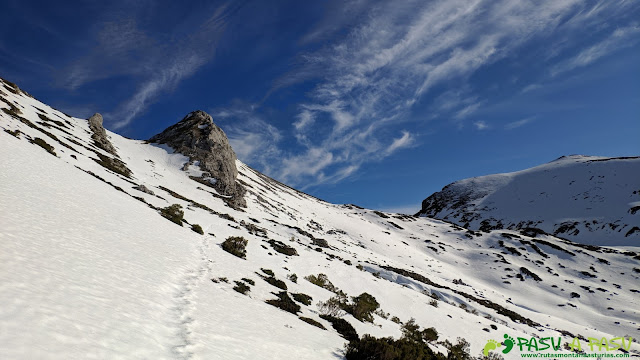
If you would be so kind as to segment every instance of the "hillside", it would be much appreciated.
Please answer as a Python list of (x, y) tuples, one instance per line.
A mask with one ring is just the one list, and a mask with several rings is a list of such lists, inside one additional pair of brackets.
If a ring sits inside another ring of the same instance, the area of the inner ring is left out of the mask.
[(640, 157), (624, 157), (614, 158), (575, 155), (562, 157), (549, 163), (518, 172), (477, 177), (453, 182), (424, 200), (419, 215), (445, 220), (472, 229), (505, 229), (520, 230), (528, 227), (540, 229), (548, 233), (580, 243), (595, 245), (640, 246)]
[[(480, 356), (489, 339), (503, 341), (505, 333), (512, 337), (560, 336), (565, 344), (576, 338), (634, 336), (640, 329), (640, 271), (638, 249), (586, 246), (549, 235), (515, 230), (474, 231), (437, 219), (379, 212), (352, 205), (329, 204), (275, 181), (227, 154), (225, 164), (238, 172), (222, 186), (201, 165), (196, 152), (184, 155), (168, 145), (128, 139), (103, 129), (97, 115), (91, 121), (70, 117), (40, 102), (9, 82), (0, 82), (0, 261), (0, 352), (4, 358), (66, 359), (71, 358), (237, 359), (342, 359), (345, 340), (325, 317), (319, 304), (343, 291), (349, 300), (364, 293), (374, 296), (380, 307), (369, 323), (347, 313), (342, 316), (361, 335), (401, 337), (401, 325), (413, 318), (422, 328), (435, 328), (439, 336), (430, 347), (445, 354), (448, 341), (468, 340), (472, 356)], [(234, 256), (222, 248), (230, 236), (247, 239), (245, 258)], [(205, 133), (195, 143), (213, 138), (215, 124), (197, 120), (188, 131)], [(634, 338), (630, 353), (640, 355), (640, 347)], [(180, 204), (183, 220), (175, 212), (166, 209)], [(286, 302), (289, 312), (272, 305)], [(316, 286), (325, 273), (325, 287)], [(187, 123), (194, 113), (182, 120)]]

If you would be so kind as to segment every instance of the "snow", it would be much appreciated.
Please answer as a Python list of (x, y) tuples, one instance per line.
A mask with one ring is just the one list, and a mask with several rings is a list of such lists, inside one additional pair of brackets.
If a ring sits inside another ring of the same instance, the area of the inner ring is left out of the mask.
[[(637, 334), (640, 321), (640, 303), (634, 289), (639, 289), (638, 260), (613, 247), (598, 251), (584, 249), (551, 236), (531, 238), (510, 230), (471, 234), (444, 221), (386, 213), (387, 219), (368, 209), (326, 203), (271, 180), (238, 161), (239, 178), (247, 185), (247, 208), (240, 212), (227, 206), (213, 189), (188, 178), (198, 171), (196, 163), (182, 170), (188, 158), (169, 149), (108, 133), (121, 158), (133, 172), (131, 180), (110, 172), (91, 159), (96, 157), (85, 120), (69, 118), (32, 98), (10, 94), (4, 97), (19, 104), (24, 117), (37, 124), (37, 107), (44, 110), (48, 117), (70, 121), (65, 133), (55, 128), (45, 129), (63, 142), (70, 137), (83, 146), (68, 142), (77, 152), (72, 151), (41, 132), (0, 111), (0, 128), (21, 131), (20, 139), (0, 130), (0, 153), (9, 155), (0, 157), (0, 327), (0, 352), (4, 358), (60, 359), (65, 358), (244, 359), (340, 359), (345, 341), (326, 321), (319, 318), (317, 303), (334, 294), (307, 281), (303, 277), (325, 273), (334, 285), (353, 297), (365, 292), (373, 294), (390, 319), (375, 316), (374, 324), (360, 322), (349, 315), (344, 316), (360, 334), (400, 337), (400, 326), (389, 320), (396, 315), (403, 323), (414, 317), (423, 328), (435, 327), (443, 340), (468, 339), (473, 356), (479, 355), (488, 339), (501, 339), (506, 332), (512, 336), (559, 336), (558, 330), (599, 338)], [(313, 297), (312, 306), (301, 305), (301, 315), (321, 322), (328, 330), (314, 327), (264, 302), (280, 291), (257, 276), (261, 268), (274, 270), (275, 277), (286, 282), (289, 293), (304, 293)], [(204, 236), (166, 220), (144, 202), (161, 209), (172, 204), (182, 205), (187, 223), (202, 225)], [(535, 328), (515, 321), (460, 294), (486, 299), (543, 325)], [(286, 256), (273, 250), (266, 240), (242, 227), (242, 221), (265, 229), (268, 238), (293, 246), (300, 256)], [(219, 245), (229, 236), (244, 236), (248, 241), (246, 261), (224, 252)], [(417, 273), (446, 288), (431, 286), (382, 268), (388, 265)], [(246, 278), (256, 281), (247, 296), (233, 290), (234, 282)], [(39, 136), (55, 147), (57, 158), (27, 140)], [(330, 248), (320, 250), (296, 228), (329, 242)], [(514, 277), (523, 266), (541, 277), (541, 282)], [(131, 188), (142, 183), (156, 194), (150, 195)], [(572, 255), (533, 240), (543, 240), (576, 254)], [(431, 306), (429, 292), (439, 295), (438, 307)], [(520, 239), (536, 245), (548, 257), (544, 257)], [(513, 176), (502, 176), (498, 182), (513, 184)], [(501, 246), (499, 242), (522, 253), (516, 256)], [(593, 273), (597, 278), (586, 278), (581, 271)], [(578, 292), (582, 297), (571, 299), (569, 293)], [(296, 273), (297, 284), (286, 278)], [(452, 283), (461, 278), (466, 285)], [(630, 174), (618, 172), (620, 179)], [(579, 286), (589, 286), (593, 294)]]

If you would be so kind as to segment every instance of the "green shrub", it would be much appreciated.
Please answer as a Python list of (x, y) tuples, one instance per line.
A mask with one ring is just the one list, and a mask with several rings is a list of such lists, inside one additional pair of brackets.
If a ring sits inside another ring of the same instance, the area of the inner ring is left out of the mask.
[(299, 302), (305, 305), (311, 305), (312, 301), (312, 297), (306, 294), (302, 293), (292, 293), (292, 296), (294, 300)]
[(242, 278), (241, 280), (253, 286), (254, 284), (255, 286), (255, 281), (251, 280), (253, 279), (246, 278)]
[(334, 292), (338, 291), (338, 288), (333, 285), (329, 280), (326, 274), (321, 273), (316, 276), (317, 275), (310, 275), (305, 277), (305, 279), (313, 284), (326, 289), (330, 291)]
[(285, 291), (275, 294), (279, 299), (266, 300), (266, 303), (279, 308), (283, 310), (291, 313), (296, 314), (301, 310), (300, 306), (293, 301), (288, 295), (286, 291)]
[(438, 338), (438, 332), (432, 327), (427, 329), (421, 330), (419, 325), (415, 321), (412, 317), (408, 322), (402, 325), (401, 329), (403, 334), (402, 337), (410, 341), (419, 343), (436, 341)]
[(391, 321), (397, 324), (401, 324), (401, 320), (396, 316), (393, 316), (391, 319)]
[(224, 241), (221, 245), (223, 250), (231, 254), (240, 258), (246, 258), (246, 246), (248, 241), (242, 237), (235, 236), (231, 236)]
[(234, 290), (244, 295), (245, 295), (250, 291), (250, 287), (244, 283), (240, 281), (235, 281), (236, 286), (233, 287), (233, 291)]
[(369, 322), (373, 323), (373, 314), (380, 306), (376, 299), (371, 295), (367, 293), (363, 293), (356, 297), (352, 297), (352, 304), (348, 306), (346, 310), (351, 314), (357, 319), (361, 321)]
[(126, 165), (124, 162), (119, 159), (106, 156), (96, 151), (96, 155), (100, 158), (98, 159), (92, 158), (95, 162), (99, 164), (105, 168), (110, 170), (116, 173), (124, 176), (128, 178), (131, 178), (132, 173), (130, 169)]
[(326, 330), (326, 328), (319, 322), (313, 319), (305, 317), (299, 317), (299, 319), (311, 325), (315, 326), (324, 330)]
[(181, 226), (182, 226), (182, 222), (184, 214), (184, 213), (181, 209), (183, 208), (178, 204), (173, 204), (173, 205), (161, 209), (160, 212), (162, 216), (175, 223)]
[(191, 228), (193, 231), (202, 235), (204, 235), (204, 232), (202, 228), (199, 224), (193, 224)]
[(320, 315), (321, 318), (330, 322), (335, 330), (347, 340), (351, 342), (352, 341), (358, 341), (359, 337), (356, 331), (351, 324), (347, 321), (343, 319), (336, 317), (328, 315)]

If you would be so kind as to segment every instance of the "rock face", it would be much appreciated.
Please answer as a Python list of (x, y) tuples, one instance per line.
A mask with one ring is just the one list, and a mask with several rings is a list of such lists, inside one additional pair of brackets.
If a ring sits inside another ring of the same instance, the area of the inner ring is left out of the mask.
[(92, 132), (92, 138), (96, 146), (114, 155), (118, 154), (115, 148), (108, 139), (106, 132), (103, 126), (103, 118), (101, 114), (96, 113), (88, 119), (89, 126)]
[[(219, 127), (214, 124), (210, 115), (203, 111), (198, 110), (190, 113), (178, 123), (173, 125), (148, 140), (153, 143), (165, 144), (171, 147), (177, 152), (189, 157), (191, 163), (197, 162), (201, 170), (205, 172), (201, 178), (195, 180), (208, 184), (214, 188), (221, 194), (228, 198), (224, 198), (231, 207), (242, 207), (246, 206), (244, 198), (245, 189), (237, 181), (236, 155), (229, 143), (227, 136)], [(214, 181), (208, 180), (213, 177)]]

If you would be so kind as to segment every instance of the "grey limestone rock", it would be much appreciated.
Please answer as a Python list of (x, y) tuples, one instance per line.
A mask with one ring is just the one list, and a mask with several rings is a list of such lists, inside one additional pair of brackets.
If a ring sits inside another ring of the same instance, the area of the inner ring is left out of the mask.
[(103, 119), (101, 114), (96, 113), (88, 119), (89, 126), (92, 132), (92, 138), (96, 146), (116, 156), (117, 151), (108, 138), (105, 130), (103, 126)]
[(233, 207), (246, 207), (244, 197), (245, 189), (237, 181), (238, 172), (236, 166), (236, 155), (229, 143), (227, 136), (219, 127), (214, 124), (210, 115), (203, 111), (198, 110), (190, 113), (179, 122), (148, 140), (153, 143), (165, 144), (173, 148), (177, 152), (189, 157), (191, 163), (198, 162), (200, 169), (209, 174), (204, 174), (202, 180), (209, 176), (216, 179), (212, 185), (219, 193), (227, 197), (227, 203)]

